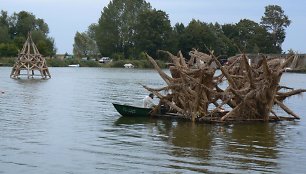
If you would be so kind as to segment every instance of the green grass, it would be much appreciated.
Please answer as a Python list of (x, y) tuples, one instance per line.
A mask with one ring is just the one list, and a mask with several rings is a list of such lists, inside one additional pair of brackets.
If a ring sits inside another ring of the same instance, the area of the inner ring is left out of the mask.
[(1, 57), (0, 60), (0, 65), (3, 66), (13, 66), (15, 62), (16, 58), (12, 57), (11, 58), (9, 57)]

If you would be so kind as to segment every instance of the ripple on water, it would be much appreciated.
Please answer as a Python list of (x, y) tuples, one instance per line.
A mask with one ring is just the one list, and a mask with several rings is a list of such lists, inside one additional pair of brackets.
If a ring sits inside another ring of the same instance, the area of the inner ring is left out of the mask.
[[(302, 162), (306, 160), (306, 132), (304, 99), (300, 97), (294, 97), (288, 101), (287, 105), (303, 117), (300, 121), (275, 123), (216, 125), (196, 124), (174, 120), (161, 120), (145, 118), (121, 118), (112, 105), (113, 102), (142, 105), (142, 98), (148, 94), (139, 83), (150, 86), (163, 86), (163, 82), (154, 70), (138, 70), (95, 68), (49, 68), (53, 78), (49, 80), (14, 80), (2, 75), (10, 73), (10, 68), (0, 67), (1, 88), (6, 92), (0, 96), (0, 173), (162, 173), (306, 173), (305, 167)], [(296, 74), (286, 74), (282, 81), (284, 85), (289, 84), (297, 88), (306, 88), (305, 83), (296, 82)], [(305, 79), (305, 75), (298, 75), (300, 80)]]

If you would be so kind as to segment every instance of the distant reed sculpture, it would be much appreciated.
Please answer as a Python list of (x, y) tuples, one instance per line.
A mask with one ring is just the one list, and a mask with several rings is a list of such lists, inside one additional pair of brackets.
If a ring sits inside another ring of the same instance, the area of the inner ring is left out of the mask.
[(39, 70), (41, 78), (46, 79), (51, 78), (46, 61), (39, 52), (35, 44), (32, 39), (31, 34), (29, 32), (26, 42), (25, 42), (21, 51), (18, 55), (17, 61), (15, 63), (12, 69), (10, 76), (12, 78), (18, 78), (22, 75), (28, 76), (26, 77), (29, 78), (34, 78), (35, 75), (34, 72)]
[[(281, 77), (286, 67), (292, 62), (294, 55), (286, 58), (285, 60), (276, 58), (268, 59), (263, 55), (260, 62), (250, 65), (248, 59), (245, 54), (234, 57), (230, 59), (230, 64), (222, 66), (211, 50), (209, 55), (195, 50), (189, 52), (191, 59), (187, 62), (180, 51), (177, 56), (171, 54), (170, 52), (162, 51), (168, 54), (173, 64), (170, 68), (171, 76), (167, 75), (157, 64), (153, 58), (147, 55), (147, 57), (167, 85), (158, 89), (153, 88), (143, 85), (144, 88), (153, 93), (161, 100), (154, 111), (156, 115), (164, 105), (170, 108), (170, 112), (176, 113), (177, 115), (194, 121), (215, 122), (242, 121), (267, 121), (290, 120), (301, 118), (282, 102), (288, 97), (305, 92), (305, 89), (299, 89), (295, 90), (291, 88), (279, 85)], [(287, 116), (280, 116), (273, 110), (277, 105), (289, 115)], [(221, 69), (221, 75), (216, 75), (216, 69)]]

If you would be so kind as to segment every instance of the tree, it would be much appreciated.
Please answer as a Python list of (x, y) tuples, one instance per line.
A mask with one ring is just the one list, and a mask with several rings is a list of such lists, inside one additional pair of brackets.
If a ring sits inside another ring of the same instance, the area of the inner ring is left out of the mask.
[(55, 55), (56, 51), (54, 40), (53, 38), (47, 36), (49, 32), (49, 28), (47, 24), (45, 23), (43, 19), (37, 18), (36, 17), (36, 16), (31, 13), (24, 11), (22, 11), (18, 13), (14, 13), (12, 17), (10, 19), (11, 28), (10, 30), (11, 36), (14, 40), (15, 44), (21, 49), (21, 47), (25, 40), (29, 32), (31, 32), (33, 40), (36, 44), (38, 49), (42, 55), (47, 56), (51, 56)]
[(102, 55), (109, 56), (115, 53), (123, 53), (126, 58), (133, 54), (134, 48), (135, 26), (137, 22), (138, 15), (142, 12), (151, 9), (151, 5), (144, 0), (112, 0), (108, 5), (108, 6), (103, 9), (101, 16), (99, 20), (98, 25), (96, 32), (96, 39), (98, 47)]
[(16, 56), (19, 50), (21, 50), (29, 31), (30, 33), (31, 31), (33, 40), (36, 44), (41, 54), (45, 56), (51, 56), (55, 55), (56, 51), (54, 42), (54, 38), (48, 37), (49, 30), (48, 26), (43, 19), (37, 18), (31, 13), (24, 11), (18, 13), (14, 13), (12, 16), (8, 16), (6, 11), (1, 11), (0, 18), (0, 43), (4, 43), (5, 46), (2, 45), (1, 49), (2, 53), (1, 55), (12, 56)]
[(228, 56), (232, 56), (236, 54), (237, 53), (237, 49), (234, 44), (233, 41), (228, 38), (224, 33), (220, 24), (217, 23), (213, 24), (211, 23), (207, 26), (209, 26), (212, 31), (213, 31), (216, 38), (214, 41), (214, 52), (218, 55)]
[(89, 36), (86, 32), (81, 33), (77, 32), (74, 38), (73, 50), (74, 54), (75, 55), (80, 58), (81, 57), (88, 57), (86, 58), (92, 57), (96, 57), (98, 53), (97, 45), (96, 44), (95, 40), (94, 40), (91, 38)]
[(8, 27), (2, 26), (0, 26), (0, 43), (5, 43), (9, 41), (10, 40), (9, 36)]
[(170, 21), (168, 15), (164, 12), (160, 10), (154, 10), (149, 10), (145, 11), (138, 16), (138, 18), (137, 22), (135, 26), (135, 45), (139, 53), (143, 51), (148, 53), (148, 54), (153, 56), (156, 57), (157, 50), (167, 50), (169, 45), (170, 45), (169, 41), (171, 32), (171, 26)]
[(99, 24), (94, 23), (89, 26), (87, 31), (86, 32), (89, 37), (94, 40), (96, 39), (96, 33), (98, 25)]
[(14, 23), (16, 24), (12, 27), (13, 31), (12, 32), (17, 36), (21, 36), (26, 37), (28, 33), (29, 32), (34, 30), (35, 28), (36, 30), (36, 25), (35, 16), (32, 14), (25, 11), (21, 11), (21, 12), (13, 14), (12, 23)]
[(183, 48), (182, 49), (183, 52), (187, 53), (193, 48), (199, 49), (204, 51), (205, 49), (206, 51), (205, 45), (208, 41), (204, 38), (208, 32), (208, 27), (204, 27), (205, 24), (199, 21), (200, 20), (195, 20), (193, 19), (187, 26), (183, 35), (183, 42), (185, 42), (185, 44)]
[(228, 48), (228, 50), (226, 54), (228, 56), (234, 56), (238, 52), (237, 48), (237, 44), (235, 42), (234, 38), (236, 38), (239, 34), (237, 28), (236, 30), (236, 25), (232, 24), (225, 24), (221, 26), (222, 32), (224, 36), (224, 40)]
[(52, 38), (46, 37), (46, 35), (42, 32), (44, 31), (39, 30), (35, 30), (30, 34), (32, 34), (32, 38), (34, 42), (35, 42), (38, 49), (41, 55), (46, 55), (50, 56), (55, 55), (56, 51), (56, 49), (54, 47), (54, 39)]
[(173, 52), (176, 52), (182, 48), (182, 45), (180, 44), (184, 43), (182, 41), (182, 37), (185, 31), (185, 27), (183, 23), (176, 23), (172, 28), (171, 39), (172, 47), (169, 49)]
[(8, 17), (7, 12), (6, 12), (2, 10), (1, 9), (0, 18), (0, 43), (4, 43), (9, 41), (10, 37), (9, 39), (9, 30)]
[(284, 12), (280, 6), (276, 5), (269, 5), (265, 7), (265, 16), (262, 16), (261, 21), (261, 25), (263, 26), (272, 34), (273, 38), (274, 45), (277, 47), (279, 47), (281, 53), (281, 46), (285, 38), (285, 28), (287, 28), (291, 23), (287, 15), (284, 14)]
[(261, 26), (257, 23), (253, 21), (246, 19), (242, 19), (244, 20), (240, 20), (236, 25), (230, 24), (226, 24), (222, 26), (223, 33), (233, 42), (240, 51), (247, 53), (276, 53), (277, 51), (271, 40), (272, 37), (270, 33), (268, 33), (266, 29)]
[(12, 43), (0, 43), (0, 57), (4, 57), (8, 56), (17, 55), (18, 53), (18, 48)]
[(253, 21), (246, 19), (242, 19), (244, 20), (240, 20), (238, 24), (237, 22), (236, 28), (238, 32), (238, 37), (236, 38), (236, 42), (241, 51), (245, 52), (252, 53), (253, 47), (257, 44), (254, 42), (254, 38), (256, 35), (256, 31), (259, 26), (260, 28), (259, 24)]
[(208, 52), (207, 47), (210, 48), (215, 48), (214, 52), (218, 55), (227, 53), (226, 52), (224, 42), (220, 36), (224, 34), (218, 33), (215, 27), (212, 27), (213, 24), (209, 24), (202, 22), (198, 20), (192, 20), (188, 25), (185, 30), (183, 37), (182, 42), (185, 42), (184, 48), (182, 48), (182, 50), (185, 54), (187, 53), (194, 48), (198, 49), (204, 52)]

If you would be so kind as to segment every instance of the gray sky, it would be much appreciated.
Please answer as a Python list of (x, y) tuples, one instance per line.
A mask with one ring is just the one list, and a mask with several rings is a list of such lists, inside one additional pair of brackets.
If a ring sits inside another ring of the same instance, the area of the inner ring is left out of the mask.
[[(301, 53), (306, 53), (306, 31), (306, 0), (260, 0), (253, 1), (239, 0), (166, 0), (146, 0), (150, 2), (153, 8), (164, 11), (169, 15), (172, 25), (178, 22), (182, 22), (186, 26), (193, 18), (205, 22), (217, 22), (221, 24), (228, 23), (237, 23), (241, 19), (249, 19), (259, 23), (261, 18), (264, 14), (264, 7), (268, 5), (280, 5), (292, 22), (290, 26), (286, 30), (286, 38), (283, 44), (283, 52), (292, 49)], [(86, 31), (89, 25), (93, 23), (97, 23), (103, 9), (111, 1), (109, 0), (28, 0), (0, 0), (0, 10), (7, 11), (11, 16), (14, 12), (27, 11), (32, 13), (38, 18), (43, 18), (48, 25), (50, 30), (49, 36), (55, 39), (56, 48), (58, 53), (72, 53), (74, 35), (77, 31), (81, 32)]]

